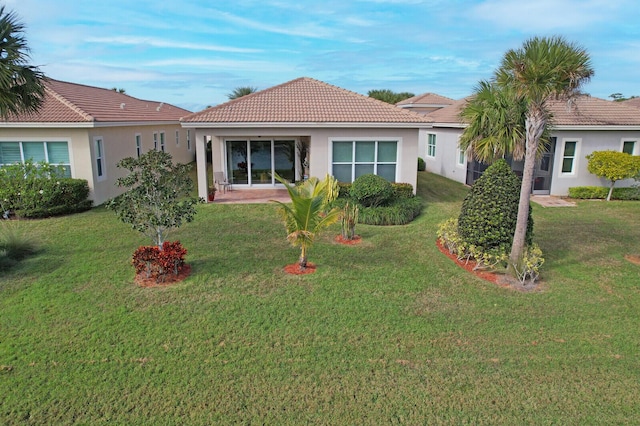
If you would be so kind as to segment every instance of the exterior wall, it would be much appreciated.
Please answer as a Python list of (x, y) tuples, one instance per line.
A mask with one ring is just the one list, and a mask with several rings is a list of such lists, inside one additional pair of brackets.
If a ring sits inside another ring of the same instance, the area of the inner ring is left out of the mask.
[[(637, 140), (635, 155), (640, 155), (640, 131), (555, 131), (552, 135), (557, 137), (556, 150), (554, 159), (553, 174), (551, 186), (551, 195), (566, 196), (570, 187), (583, 186), (609, 186), (609, 182), (605, 179), (596, 177), (587, 170), (587, 161), (586, 156), (595, 151), (611, 150), (616, 151), (622, 151), (622, 140)], [(578, 141), (573, 173), (562, 173), (563, 149), (566, 140)], [(627, 187), (636, 182), (632, 179), (616, 182), (616, 187)]]
[[(90, 190), (90, 198), (98, 205), (119, 194), (121, 190), (115, 185), (115, 180), (125, 174), (115, 166), (123, 158), (136, 156), (135, 134), (140, 134), (142, 142), (142, 153), (153, 149), (153, 131), (164, 131), (166, 136), (166, 151), (173, 155), (173, 162), (189, 163), (195, 160), (195, 146), (193, 133), (191, 150), (187, 150), (186, 131), (178, 124), (167, 125), (85, 128), (0, 128), (0, 141), (67, 141), (69, 145), (72, 178), (87, 179)], [(95, 168), (95, 138), (103, 139), (104, 179), (99, 180)], [(176, 147), (175, 136), (176, 129), (180, 135), (180, 144)]]
[[(420, 155), (425, 161), (427, 171), (437, 174), (462, 183), (466, 183), (466, 170), (467, 166), (466, 159), (463, 165), (458, 164), (458, 141), (463, 129), (451, 128), (432, 128), (434, 129), (421, 130), (420, 145)], [(429, 133), (436, 134), (436, 153), (435, 157), (431, 157), (427, 156), (427, 142)]]
[[(224, 171), (224, 140), (230, 138), (259, 138), (286, 137), (309, 140), (309, 175), (321, 178), (331, 171), (330, 140), (335, 139), (352, 138), (357, 139), (392, 138), (399, 139), (396, 177), (398, 182), (411, 183), (415, 190), (417, 179), (418, 129), (360, 128), (243, 128), (233, 129), (225, 128), (197, 129), (197, 138), (200, 143), (204, 144), (210, 137), (212, 141), (212, 163), (214, 171)], [(203, 193), (206, 188), (199, 181), (199, 191)], [(199, 159), (198, 168), (203, 167)]]

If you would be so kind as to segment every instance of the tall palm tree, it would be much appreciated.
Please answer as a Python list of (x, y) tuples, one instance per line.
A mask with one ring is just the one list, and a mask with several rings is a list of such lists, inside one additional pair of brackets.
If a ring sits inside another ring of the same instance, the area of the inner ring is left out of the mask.
[(257, 91), (257, 87), (245, 86), (243, 87), (238, 87), (234, 89), (231, 93), (227, 95), (229, 100), (233, 100), (248, 95)]
[(273, 201), (280, 205), (279, 211), (283, 219), (287, 233), (287, 240), (294, 246), (300, 246), (301, 250), (299, 261), (299, 268), (304, 270), (307, 266), (307, 252), (313, 243), (316, 235), (323, 229), (335, 223), (340, 219), (341, 211), (336, 208), (327, 211), (329, 203), (336, 198), (338, 193), (337, 182), (334, 177), (327, 175), (323, 181), (313, 177), (298, 185), (292, 185), (276, 174), (275, 178), (287, 188), (292, 204), (287, 204), (277, 201)]
[(525, 41), (521, 48), (507, 51), (494, 77), (498, 85), (513, 91), (518, 99), (523, 100), (527, 106), (525, 126), (526, 131), (524, 164), (517, 222), (510, 257), (510, 268), (521, 263), (525, 245), (525, 239), (529, 210), (529, 200), (533, 179), (536, 157), (540, 142), (550, 118), (547, 106), (548, 101), (554, 99), (563, 99), (570, 101), (580, 94), (580, 89), (594, 74), (589, 55), (586, 50), (559, 37), (535, 37)]
[(24, 26), (14, 12), (5, 12), (5, 7), (0, 5), (0, 118), (7, 119), (9, 115), (16, 114), (34, 112), (41, 106), (45, 90), (43, 81), (44, 75), (37, 67), (29, 65), (30, 53), (24, 34)]

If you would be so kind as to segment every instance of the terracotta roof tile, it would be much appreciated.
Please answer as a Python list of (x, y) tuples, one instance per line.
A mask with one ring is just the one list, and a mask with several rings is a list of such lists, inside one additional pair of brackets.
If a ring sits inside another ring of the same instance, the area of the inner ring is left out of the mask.
[(640, 108), (640, 97), (634, 97), (636, 98), (629, 99), (625, 101), (620, 102), (625, 105)]
[[(573, 106), (568, 105), (566, 101), (549, 101), (549, 108), (553, 115), (553, 124), (557, 126), (614, 126), (627, 125), (636, 126), (640, 125), (640, 115), (637, 109), (622, 102), (614, 102), (590, 96), (581, 96), (575, 100)], [(426, 115), (436, 123), (449, 124), (461, 124), (459, 113), (470, 97), (457, 101), (449, 106)]]
[(455, 102), (453, 99), (436, 94), (432, 93), (425, 93), (404, 100), (397, 103), (398, 106), (403, 105), (431, 105), (435, 106), (450, 105)]
[(314, 79), (302, 77), (225, 103), (185, 117), (182, 122), (201, 123), (427, 123), (430, 122), (420, 115), (354, 92), (349, 91)]
[(182, 117), (188, 115), (190, 111), (160, 102), (141, 100), (112, 90), (48, 79), (45, 82), (45, 97), (42, 108), (36, 113), (9, 117), (8, 122), (66, 123), (97, 122), (129, 122), (152, 121), (177, 121)]

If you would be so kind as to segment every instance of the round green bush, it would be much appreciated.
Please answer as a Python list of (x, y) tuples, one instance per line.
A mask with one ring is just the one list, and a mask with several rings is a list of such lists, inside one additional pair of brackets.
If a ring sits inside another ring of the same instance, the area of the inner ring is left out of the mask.
[[(513, 172), (505, 160), (501, 159), (490, 166), (474, 184), (464, 200), (459, 218), (459, 232), (462, 238), (468, 243), (489, 250), (495, 248), (511, 249), (517, 218), (521, 181)], [(533, 221), (529, 207), (529, 220), (527, 228), (526, 243), (531, 245), (533, 229)]]
[(394, 197), (394, 189), (392, 184), (382, 177), (372, 174), (365, 174), (355, 179), (350, 188), (350, 195), (353, 198), (364, 207), (375, 207), (384, 205)]
[(420, 171), (425, 171), (426, 169), (426, 164), (425, 160), (421, 157), (418, 157), (417, 170)]

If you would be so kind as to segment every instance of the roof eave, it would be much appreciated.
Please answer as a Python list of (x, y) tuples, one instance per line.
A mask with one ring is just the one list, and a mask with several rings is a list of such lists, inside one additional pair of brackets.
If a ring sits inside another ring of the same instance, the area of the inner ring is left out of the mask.
[(572, 125), (552, 125), (550, 130), (557, 131), (578, 131), (582, 130), (587, 131), (640, 131), (640, 124), (626, 125)]
[(424, 122), (382, 122), (378, 123), (364, 122), (183, 122), (181, 123), (183, 128), (201, 128), (205, 127), (226, 128), (254, 128), (258, 127), (281, 128), (301, 127), (312, 128), (421, 128), (430, 127), (432, 123)]

